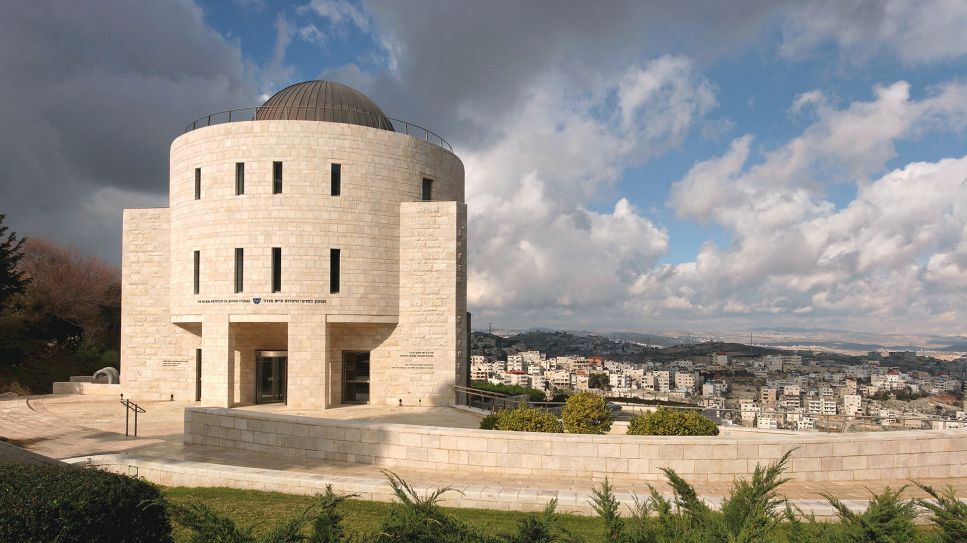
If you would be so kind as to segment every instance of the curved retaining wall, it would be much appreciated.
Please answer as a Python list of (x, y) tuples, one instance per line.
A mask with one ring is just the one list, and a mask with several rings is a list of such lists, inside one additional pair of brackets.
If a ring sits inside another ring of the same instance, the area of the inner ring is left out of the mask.
[(906, 431), (846, 434), (761, 434), (731, 437), (651, 437), (616, 435), (580, 435), (524, 433), (346, 421), (217, 408), (186, 408), (185, 413), (185, 443), (242, 449), (261, 453), (381, 465), (448, 470), (471, 470), (514, 474), (645, 480), (663, 480), (662, 468), (671, 468), (690, 481), (726, 481), (750, 475), (757, 464), (766, 464), (795, 448), (787, 477), (806, 481), (835, 481), (967, 477), (967, 430)]

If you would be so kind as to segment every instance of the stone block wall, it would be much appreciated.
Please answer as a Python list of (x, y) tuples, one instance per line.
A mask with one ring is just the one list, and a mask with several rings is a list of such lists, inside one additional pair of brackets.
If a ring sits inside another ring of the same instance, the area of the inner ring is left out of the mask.
[(654, 481), (663, 479), (661, 468), (671, 468), (690, 481), (729, 481), (750, 475), (757, 465), (775, 461), (788, 451), (794, 451), (786, 476), (803, 481), (848, 481), (967, 477), (967, 432), (960, 430), (908, 431), (852, 434), (773, 434), (751, 437), (665, 437), (520, 433), (345, 421), (211, 408), (188, 408), (185, 413), (185, 442), (308, 459), (325, 459), (393, 467), (402, 465), (433, 470), (467, 470), (535, 476), (548, 475), (600, 480), (604, 479)]
[(457, 378), (461, 361), (465, 360), (467, 346), (466, 319), (466, 205), (458, 202), (434, 202), (403, 202), (400, 213), (400, 265), (399, 323), (387, 348), (391, 352), (389, 364), (380, 366), (380, 378), (386, 389), (395, 392), (379, 403), (396, 406), (402, 399), (403, 405), (451, 405), (454, 395), (450, 386), (456, 382), (465, 384)]
[(169, 399), (171, 395), (180, 400), (193, 400), (195, 395), (195, 374), (194, 350), (200, 346), (200, 327), (177, 327), (171, 323), (169, 298), (170, 254), (170, 214), (168, 209), (127, 209), (123, 214), (122, 263), (121, 365), (120, 370), (121, 389), (125, 396), (134, 399)]

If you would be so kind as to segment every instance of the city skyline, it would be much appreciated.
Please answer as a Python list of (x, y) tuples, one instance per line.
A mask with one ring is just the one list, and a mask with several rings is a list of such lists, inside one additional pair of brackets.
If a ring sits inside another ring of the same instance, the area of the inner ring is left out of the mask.
[(734, 330), (772, 325), (967, 336), (967, 155), (967, 82), (963, 81), (967, 44), (953, 38), (967, 20), (967, 6), (954, 3), (809, 4), (783, 3), (613, 4), (607, 9), (579, 4), (410, 4), (313, 1), (285, 5), (251, 1), (41, 7), (19, 2), (2, 7), (0, 67), (14, 76), (0, 83), (0, 96), (16, 106), (1, 133), (0, 203), (11, 227), (22, 235), (51, 238), (119, 263), (121, 208), (167, 206), (167, 145), (190, 121), (206, 113), (259, 104), (273, 91), (295, 81), (319, 78), (340, 81), (364, 91), (395, 117), (425, 126), (447, 138), (466, 164), (469, 235), (469, 302), (476, 326), (492, 321), (506, 327)]

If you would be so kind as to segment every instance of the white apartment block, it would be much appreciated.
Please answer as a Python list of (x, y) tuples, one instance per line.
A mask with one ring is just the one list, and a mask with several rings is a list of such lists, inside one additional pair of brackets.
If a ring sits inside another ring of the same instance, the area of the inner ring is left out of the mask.
[(774, 430), (778, 429), (778, 421), (776, 413), (772, 411), (760, 412), (756, 421), (756, 428), (762, 430)]
[(785, 397), (798, 397), (802, 394), (801, 385), (796, 385), (790, 384), (782, 386), (782, 395)]
[(698, 372), (675, 371), (674, 377), (675, 389), (681, 391), (685, 391), (692, 394), (696, 389), (700, 378)]
[(783, 369), (783, 357), (780, 355), (765, 355), (760, 357), (760, 361), (763, 365), (766, 370), (772, 372), (781, 372)]
[(862, 414), (862, 396), (855, 394), (848, 394), (843, 396), (843, 414), (851, 416), (858, 416)]
[(778, 397), (778, 392), (776, 388), (766, 387), (760, 387), (760, 402), (763, 404), (776, 404)]
[(729, 358), (726, 353), (716, 353), (709, 355), (710, 363), (712, 366), (727, 367), (728, 366)]
[(666, 370), (659, 370), (653, 372), (655, 380), (655, 390), (659, 392), (669, 392), (671, 389), (671, 385), (673, 377), (673, 372)]
[(610, 386), (614, 389), (630, 389), (632, 385), (632, 380), (630, 376), (622, 374), (609, 374), (609, 382)]
[(702, 384), (702, 395), (705, 397), (716, 397), (724, 395), (728, 388), (727, 382), (722, 381), (710, 381)]

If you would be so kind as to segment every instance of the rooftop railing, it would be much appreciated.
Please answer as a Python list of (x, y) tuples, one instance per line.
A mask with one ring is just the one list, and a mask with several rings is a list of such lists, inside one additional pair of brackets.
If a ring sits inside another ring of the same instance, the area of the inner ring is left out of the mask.
[[(188, 124), (184, 133), (190, 132), (199, 128), (228, 123), (261, 120), (274, 120), (279, 117), (291, 120), (307, 120), (329, 122), (340, 122), (378, 127), (384, 124), (383, 118), (366, 111), (359, 111), (343, 108), (288, 106), (260, 106), (254, 107), (228, 110), (203, 116)], [(393, 131), (418, 138), (452, 152), (452, 146), (442, 137), (430, 130), (409, 122), (385, 116), (392, 125)]]

